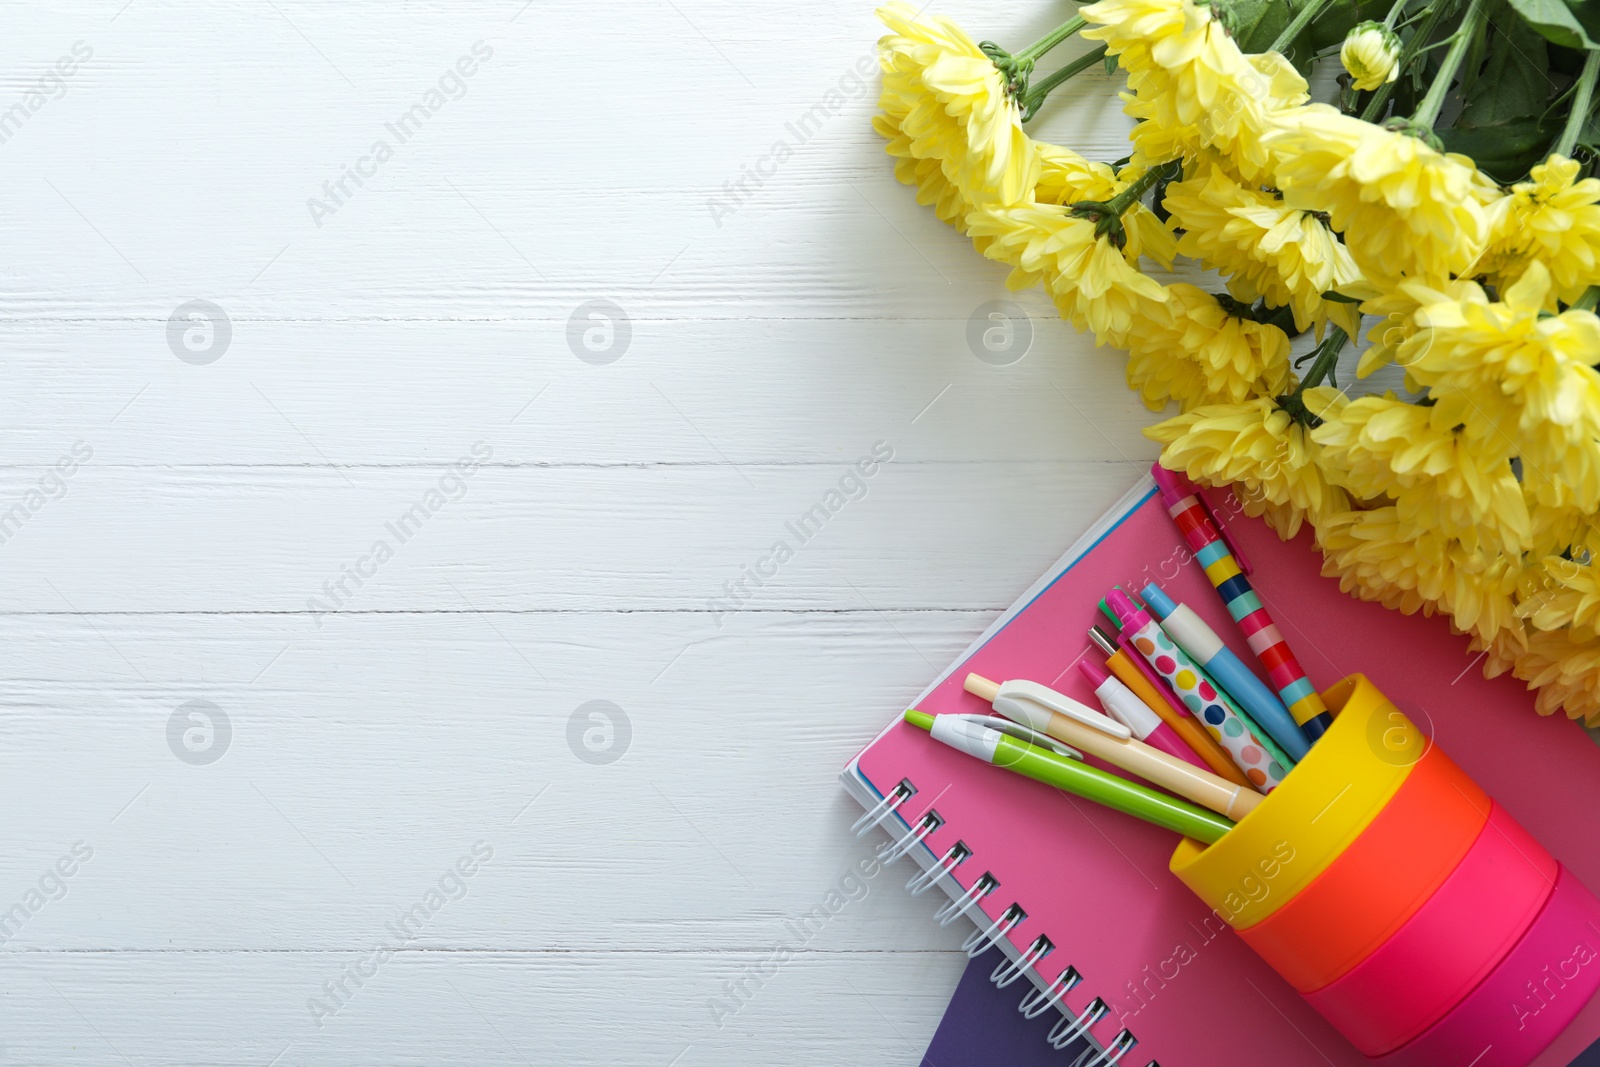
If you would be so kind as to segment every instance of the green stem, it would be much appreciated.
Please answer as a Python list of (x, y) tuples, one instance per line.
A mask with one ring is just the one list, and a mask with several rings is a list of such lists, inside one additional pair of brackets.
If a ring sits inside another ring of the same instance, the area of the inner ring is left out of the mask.
[(1600, 303), (1600, 285), (1592, 285), (1571, 305), (1571, 309), (1589, 311), (1593, 312)]
[(1105, 204), (1107, 213), (1119, 217), (1144, 196), (1155, 184), (1174, 173), (1174, 168), (1180, 165), (1179, 161), (1175, 160), (1151, 168)]
[(1591, 50), (1586, 53), (1585, 63), (1576, 85), (1576, 94), (1564, 129), (1552, 152), (1558, 155), (1569, 158), (1579, 135), (1588, 118), (1592, 103), (1597, 73), (1600, 73), (1600, 51)]
[(1409, 1), (1410, 0), (1395, 0), (1383, 23), (1386, 28), (1393, 30), (1399, 16)]
[(1316, 350), (1316, 359), (1307, 375), (1297, 390), (1296, 395), (1303, 394), (1305, 390), (1320, 385), (1336, 365), (1337, 359), (1348, 339), (1347, 335), (1340, 327), (1333, 327), (1328, 336)]
[(1305, 5), (1281, 33), (1268, 50), (1282, 53), (1306, 27), (1332, 0), (1307, 0)]
[(1313, 428), (1321, 424), (1321, 419), (1306, 407), (1303, 395), (1307, 389), (1315, 387), (1331, 374), (1348, 337), (1341, 328), (1334, 327), (1326, 338), (1313, 352), (1315, 361), (1307, 376), (1292, 394), (1278, 398), (1278, 406), (1289, 413), (1296, 421)]
[(1012, 56), (1019, 65), (1029, 65), (1068, 38), (1087, 26), (1087, 20), (1080, 16), (1076, 16)]
[[(1408, 42), (1403, 47), (1396, 66), (1399, 73), (1403, 74), (1434, 30), (1448, 8), (1452, 6), (1450, 0), (1434, 0), (1422, 22)], [(1372, 122), (1383, 112), (1399, 78), (1379, 87), (1360, 117), (1365, 121)]]
[(1101, 63), (1107, 51), (1107, 46), (1103, 44), (1049, 75), (1032, 84), (1020, 102), (1022, 118), (1025, 123), (1034, 116), (1047, 95), (1057, 87), (1084, 70)]
[(1483, 28), (1489, 5), (1484, 0), (1471, 0), (1468, 10), (1451, 38), (1452, 43), (1424, 99), (1412, 117), (1412, 122), (1421, 126), (1432, 127), (1455, 80), (1455, 75), (1479, 31)]

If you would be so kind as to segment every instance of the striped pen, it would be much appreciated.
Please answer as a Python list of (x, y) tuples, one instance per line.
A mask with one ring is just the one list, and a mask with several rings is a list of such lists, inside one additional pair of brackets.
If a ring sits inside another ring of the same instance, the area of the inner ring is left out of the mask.
[(1211, 513), (1195, 486), (1184, 474), (1167, 470), (1158, 463), (1151, 470), (1168, 511), (1257, 658), (1283, 702), (1310, 742), (1316, 742), (1331, 723), (1331, 717), (1322, 699), (1248, 581), (1249, 563), (1233, 546), (1220, 520)]

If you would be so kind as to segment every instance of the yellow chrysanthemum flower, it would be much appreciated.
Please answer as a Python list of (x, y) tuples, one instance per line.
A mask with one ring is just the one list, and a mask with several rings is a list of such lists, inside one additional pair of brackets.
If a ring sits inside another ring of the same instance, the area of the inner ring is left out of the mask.
[(1531, 557), (1566, 555), (1576, 558), (1600, 558), (1600, 514), (1570, 505), (1554, 506), (1538, 501), (1536, 488), (1525, 479), (1523, 486), (1524, 496), (1527, 501), (1532, 532), (1528, 552)]
[(1191, 285), (1179, 283), (1167, 287), (1169, 321), (1148, 323), (1128, 336), (1127, 380), (1151, 410), (1160, 410), (1169, 400), (1177, 400), (1185, 412), (1209, 404), (1240, 403), (1255, 396), (1277, 396), (1290, 388), (1289, 340), (1280, 328), (1233, 316), (1215, 296)]
[(1578, 178), (1581, 168), (1577, 162), (1554, 154), (1545, 163), (1532, 167), (1529, 181), (1514, 185), (1497, 222), (1494, 239), (1477, 269), (1497, 275), (1504, 286), (1517, 280), (1532, 260), (1546, 266), (1554, 282), (1553, 297), (1570, 305), (1591, 285), (1600, 282), (1600, 178)]
[(1410, 527), (1438, 531), (1457, 540), (1468, 550), (1487, 549), (1519, 556), (1531, 543), (1531, 522), (1521, 488), (1505, 450), (1488, 451), (1473, 446), (1462, 432), (1468, 404), (1460, 397), (1445, 397), (1432, 406), (1404, 402), (1391, 395), (1367, 396), (1351, 401), (1340, 393), (1325, 408), (1312, 410), (1324, 421), (1311, 435), (1323, 447), (1322, 460), (1329, 479), (1364, 500), (1391, 499), (1396, 505), (1398, 521)]
[(1110, 54), (1118, 57), (1120, 67), (1131, 74), (1175, 66), (1192, 59), (1212, 30), (1222, 31), (1220, 24), (1216, 24), (1209, 6), (1188, 0), (1101, 0), (1079, 9), (1079, 14), (1092, 25), (1081, 33), (1087, 39), (1104, 41)]
[(1444, 277), (1461, 273), (1480, 256), (1489, 235), (1485, 205), (1499, 193), (1465, 155), (1439, 153), (1416, 138), (1347, 116), (1326, 105), (1312, 104), (1278, 114), (1277, 128), (1265, 137), (1278, 159), (1278, 181), (1289, 206), (1328, 213), (1334, 230), (1342, 233), (1360, 270), (1373, 281), (1410, 277)]
[(1561, 631), (1550, 632), (1535, 630), (1528, 635), (1526, 652), (1517, 657), (1513, 673), (1531, 689), (1538, 688), (1534, 706), (1541, 715), (1549, 715), (1562, 708), (1570, 719), (1583, 719), (1590, 726), (1600, 725), (1600, 641)]
[(1182, 470), (1197, 481), (1213, 485), (1234, 482), (1247, 514), (1264, 516), (1282, 538), (1293, 537), (1307, 516), (1316, 524), (1322, 516), (1348, 510), (1351, 502), (1343, 490), (1327, 482), (1317, 458), (1320, 449), (1303, 426), (1267, 396), (1242, 403), (1204, 406), (1146, 429), (1145, 435), (1165, 445), (1160, 461), (1170, 469)]
[(1589, 365), (1600, 350), (1600, 318), (1587, 311), (1569, 310), (1559, 315), (1542, 314), (1551, 280), (1544, 266), (1535, 260), (1499, 302), (1491, 303), (1476, 285), (1464, 287), (1465, 299), (1455, 299), (1414, 282), (1403, 286), (1420, 304), (1415, 320), (1424, 327), (1400, 346), (1397, 358), (1406, 366), (1409, 379), (1440, 397), (1458, 396), (1466, 400), (1465, 428), (1475, 447), (1491, 453), (1502, 447), (1523, 459), (1523, 479), (1541, 503), (1591, 511), (1600, 506), (1600, 375)]
[[(1362, 353), (1356, 372), (1358, 378), (1364, 378), (1394, 360), (1401, 346), (1421, 329), (1415, 317), (1420, 305), (1417, 298), (1403, 288), (1378, 290), (1359, 281), (1353, 288), (1365, 291), (1365, 298), (1360, 306), (1361, 313), (1377, 320), (1367, 333), (1369, 345)], [(1418, 292), (1443, 293), (1449, 299), (1465, 299), (1479, 289), (1471, 281), (1422, 281)]]
[(886, 113), (872, 117), (873, 128), (888, 141), (886, 152), (895, 158), (894, 173), (897, 180), (917, 189), (916, 199), (919, 204), (933, 207), (938, 218), (965, 233), (965, 216), (969, 207), (958, 188), (945, 177), (943, 160), (936, 157), (918, 157), (911, 138), (899, 128), (898, 118)]
[(1136, 269), (1107, 236), (1097, 236), (1095, 221), (1073, 216), (1068, 208), (1030, 203), (1008, 207), (987, 206), (974, 210), (968, 220), (973, 237), (989, 239), (982, 252), (988, 257), (1014, 267), (1006, 285), (1017, 290), (1042, 281), (1063, 316), (1080, 329), (1092, 330), (1098, 342), (1123, 347), (1134, 323), (1159, 318), (1167, 294), (1159, 284)]
[(1318, 525), (1318, 540), (1324, 552), (1323, 574), (1338, 577), (1343, 591), (1406, 613), (1444, 611), (1459, 631), (1469, 633), (1482, 642), (1491, 642), (1503, 631), (1520, 627), (1515, 608), (1515, 594), (1521, 570), (1519, 561), (1498, 553), (1471, 551), (1434, 529), (1414, 527), (1400, 520), (1396, 506), (1326, 516)]
[(1288, 62), (1274, 52), (1245, 57), (1208, 6), (1189, 0), (1101, 0), (1079, 11), (1094, 26), (1082, 33), (1086, 38), (1103, 40), (1128, 75), (1127, 114), (1139, 121), (1132, 134), (1136, 161), (1150, 166), (1180, 156), (1188, 158), (1207, 146), (1218, 150), (1242, 175), (1253, 180), (1269, 171), (1269, 150), (1262, 140), (1276, 109), (1299, 105), (1307, 99), (1305, 82)]
[(1519, 584), (1518, 614), (1537, 629), (1545, 631), (1566, 630), (1591, 639), (1600, 637), (1600, 568), (1594, 561), (1584, 564), (1559, 556), (1547, 556), (1525, 574)]
[[(1089, 161), (1069, 150), (1042, 142), (1034, 142), (1040, 158), (1040, 174), (1033, 197), (1035, 203), (1068, 206), (1081, 201), (1108, 202), (1141, 176), (1142, 171), (1130, 167), (1117, 174), (1108, 164)], [(1177, 252), (1177, 242), (1171, 233), (1144, 203), (1135, 203), (1122, 216), (1126, 239), (1124, 252), (1130, 263), (1136, 266), (1139, 255), (1147, 255), (1170, 271)]]
[(1371, 91), (1396, 80), (1398, 75), (1397, 63), (1401, 46), (1399, 38), (1383, 23), (1368, 21), (1354, 26), (1347, 34), (1340, 51), (1341, 63), (1351, 77), (1351, 88), (1360, 91)]
[(1177, 249), (1228, 275), (1229, 292), (1247, 303), (1264, 297), (1270, 307), (1290, 306), (1298, 330), (1321, 325), (1330, 318), (1350, 335), (1359, 330), (1359, 314), (1353, 305), (1324, 300), (1322, 294), (1357, 281), (1359, 274), (1347, 250), (1316, 213), (1288, 207), (1280, 199), (1234, 181), (1218, 167), (1202, 166), (1191, 178), (1168, 186), (1164, 202), (1175, 226), (1184, 230)]
[[(879, 17), (893, 32), (880, 40), (880, 65), (883, 71), (882, 107), (886, 121), (878, 126), (883, 133), (886, 127), (905, 138), (904, 145), (892, 137), (890, 151), (907, 159), (939, 160), (944, 178), (970, 206), (982, 202), (1016, 203), (1032, 191), (1038, 176), (1038, 157), (1021, 126), (1020, 111), (995, 63), (951, 20), (937, 17), (922, 20), (910, 5), (897, 0), (879, 9)], [(927, 194), (924, 181), (917, 184)]]

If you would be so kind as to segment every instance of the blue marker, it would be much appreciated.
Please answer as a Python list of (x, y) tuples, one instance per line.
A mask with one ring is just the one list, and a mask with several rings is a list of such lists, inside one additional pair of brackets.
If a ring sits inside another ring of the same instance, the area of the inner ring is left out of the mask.
[(1307, 737), (1283, 703), (1240, 659), (1191, 608), (1174, 601), (1152, 582), (1141, 591), (1143, 601), (1171, 639), (1222, 686), (1260, 727), (1296, 762), (1304, 757), (1309, 749)]

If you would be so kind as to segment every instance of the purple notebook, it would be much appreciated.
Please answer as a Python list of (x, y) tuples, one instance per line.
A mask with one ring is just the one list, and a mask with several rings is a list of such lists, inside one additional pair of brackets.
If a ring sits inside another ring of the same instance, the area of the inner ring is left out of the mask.
[[(1014, 1067), (1070, 1067), (1087, 1047), (1077, 1041), (1057, 1052), (1046, 1042), (1046, 1035), (1061, 1016), (1053, 1011), (1029, 1021), (1017, 1010), (1018, 998), (1013, 989), (999, 990), (991, 983), (990, 976), (1001, 957), (993, 951), (969, 962), (921, 1063), (921, 1067), (993, 1067), (994, 1063)], [(1575, 1058), (1569, 1067), (1600, 1067), (1600, 1041)]]
[(996, 966), (1007, 961), (998, 951), (991, 951), (969, 962), (925, 1055), (920, 1067), (992, 1067), (997, 1064), (1015, 1067), (1069, 1067), (1088, 1046), (1080, 1039), (1056, 1051), (1045, 1038), (1062, 1018), (1060, 1012), (1048, 1011), (1033, 1019), (1025, 1019), (1018, 1009), (1020, 988), (1027, 993), (1026, 982), (1002, 990), (995, 987), (990, 977)]

